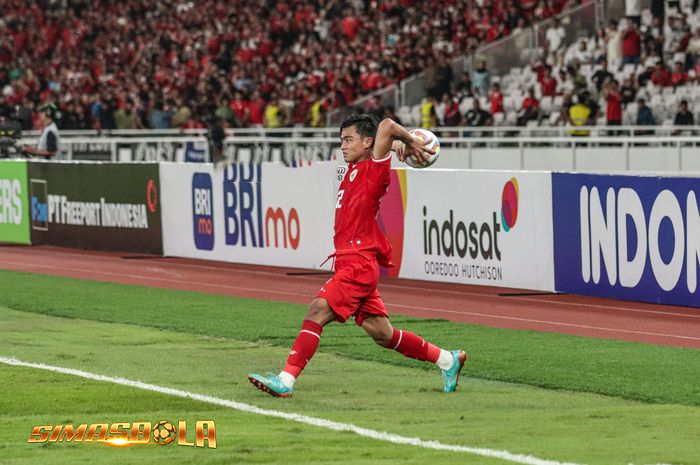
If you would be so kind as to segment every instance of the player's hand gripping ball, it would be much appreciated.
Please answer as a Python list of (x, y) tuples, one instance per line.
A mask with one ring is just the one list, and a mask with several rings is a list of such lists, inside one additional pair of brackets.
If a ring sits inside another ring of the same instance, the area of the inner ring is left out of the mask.
[[(428, 167), (434, 164), (438, 159), (440, 151), (440, 142), (436, 135), (432, 132), (426, 129), (419, 128), (408, 131), (412, 135), (417, 136), (428, 143), (425, 147), (430, 150), (434, 150), (434, 153), (429, 157), (428, 161), (422, 161), (414, 155), (410, 155), (406, 156), (405, 161), (406, 164), (413, 168), (419, 169)], [(401, 143), (397, 155), (402, 155), (406, 149), (405, 143)]]

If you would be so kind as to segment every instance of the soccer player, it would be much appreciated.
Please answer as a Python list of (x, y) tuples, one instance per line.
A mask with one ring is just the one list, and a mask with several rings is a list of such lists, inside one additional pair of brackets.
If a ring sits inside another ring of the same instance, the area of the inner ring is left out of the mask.
[[(391, 149), (395, 151), (402, 162), (410, 154), (426, 162), (433, 152), (426, 148), (427, 142), (410, 134), (405, 128), (390, 119), (383, 119), (379, 125), (373, 115), (351, 115), (343, 121), (340, 128), (341, 150), (348, 167), (338, 192), (335, 217), (334, 253), (329, 258), (334, 257), (335, 275), (327, 281), (310, 305), (297, 338), (292, 347), (285, 366), (278, 376), (270, 372), (266, 375), (250, 374), (248, 380), (260, 390), (277, 397), (291, 397), (296, 379), (316, 352), (324, 326), (333, 321), (344, 322), (352, 315), (356, 324), (366, 331), (378, 345), (398, 352), (408, 357), (433, 363), (441, 369), (445, 392), (454, 392), (461, 371), (467, 359), (465, 352), (460, 350), (446, 351), (410, 332), (393, 328), (377, 288), (379, 275), (379, 266), (391, 266), (391, 245), (382, 233), (376, 220), (381, 200), (390, 185)], [(401, 142), (405, 143), (405, 150), (399, 150)]]

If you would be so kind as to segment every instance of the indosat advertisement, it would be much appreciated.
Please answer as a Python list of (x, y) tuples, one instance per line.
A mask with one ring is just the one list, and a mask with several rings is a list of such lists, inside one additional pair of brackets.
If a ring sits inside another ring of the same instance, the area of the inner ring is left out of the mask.
[[(393, 246), (395, 269), (389, 269), (388, 273), (405, 278), (553, 291), (551, 190), (550, 173), (540, 173), (437, 170), (395, 170), (389, 192), (383, 201), (379, 221)], [(403, 228), (395, 226), (402, 222)]]

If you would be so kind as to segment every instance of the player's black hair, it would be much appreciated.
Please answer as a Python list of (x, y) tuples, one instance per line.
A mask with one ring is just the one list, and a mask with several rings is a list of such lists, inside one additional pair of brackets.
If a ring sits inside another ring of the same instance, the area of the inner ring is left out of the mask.
[(374, 115), (368, 114), (354, 114), (346, 117), (341, 124), (340, 131), (348, 127), (355, 126), (359, 134), (363, 137), (369, 137), (376, 138), (376, 136), (378, 125), (378, 120)]

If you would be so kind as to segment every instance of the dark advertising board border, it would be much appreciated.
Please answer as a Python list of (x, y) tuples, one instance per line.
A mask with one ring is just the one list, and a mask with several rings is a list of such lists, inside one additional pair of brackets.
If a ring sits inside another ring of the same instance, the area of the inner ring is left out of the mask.
[(158, 163), (75, 163), (31, 162), (28, 166), (28, 182), (31, 199), (31, 236), (33, 244), (46, 244), (87, 249), (155, 254), (163, 255), (162, 236), (159, 167)]

